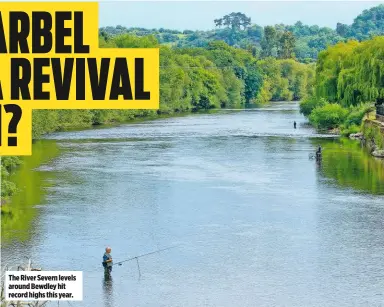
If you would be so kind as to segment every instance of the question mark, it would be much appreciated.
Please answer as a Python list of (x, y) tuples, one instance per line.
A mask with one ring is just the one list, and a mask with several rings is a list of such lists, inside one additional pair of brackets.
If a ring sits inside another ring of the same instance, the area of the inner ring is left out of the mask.
[[(5, 112), (8, 113), (12, 113), (13, 115), (9, 123), (8, 132), (10, 134), (16, 134), (17, 132), (17, 127), (22, 115), (22, 110), (19, 105), (13, 104), (6, 104), (8, 105), (4, 105)], [(12, 146), (13, 147), (17, 146), (17, 137), (8, 136), (8, 146)]]

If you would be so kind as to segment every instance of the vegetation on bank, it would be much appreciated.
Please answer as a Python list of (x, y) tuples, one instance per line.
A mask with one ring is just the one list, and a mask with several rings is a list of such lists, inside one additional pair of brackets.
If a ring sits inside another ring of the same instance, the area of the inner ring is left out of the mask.
[(360, 40), (366, 40), (378, 35), (384, 35), (384, 5), (382, 4), (363, 12), (355, 18), (351, 25), (336, 23), (335, 28), (321, 27), (314, 25), (306, 25), (299, 21), (292, 25), (279, 24), (262, 27), (252, 22), (251, 18), (240, 12), (234, 12), (213, 20), (212, 25), (215, 29), (207, 31), (194, 31), (188, 30), (180, 31), (161, 28), (157, 29), (129, 28), (122, 26), (100, 28), (103, 34), (112, 36), (129, 33), (138, 36), (154, 35), (160, 44), (181, 48), (200, 47), (207, 47), (210, 42), (220, 40), (225, 42), (229, 45), (251, 51), (255, 55), (266, 57), (272, 56), (282, 58), (293, 53), (300, 62), (311, 62), (317, 59), (318, 53), (331, 45), (352, 39)]
[(380, 149), (384, 149), (384, 134), (382, 130), (376, 125), (375, 125), (370, 122), (365, 122), (362, 126), (362, 132), (364, 136), (366, 144), (371, 150)]
[(352, 40), (345, 43), (339, 43), (320, 52), (316, 68), (315, 91), (314, 95), (305, 99), (301, 102), (300, 109), (303, 114), (307, 116), (312, 124), (319, 129), (340, 129), (343, 135), (347, 135), (361, 130), (361, 124), (364, 117), (367, 113), (373, 111), (375, 103), (381, 103), (384, 99), (384, 36), (379, 36), (370, 40), (359, 42)]

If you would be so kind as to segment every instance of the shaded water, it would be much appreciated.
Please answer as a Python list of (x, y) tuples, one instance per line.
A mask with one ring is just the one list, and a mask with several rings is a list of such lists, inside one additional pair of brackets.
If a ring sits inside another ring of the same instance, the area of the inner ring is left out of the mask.
[[(42, 166), (33, 172), (33, 158), (27, 159), (21, 171), (15, 175), (15, 181), (23, 183), (24, 191), (14, 198), (12, 205), (20, 222), (2, 221), (2, 262), (17, 262), (28, 256), (38, 260), (39, 265), (50, 270), (82, 270), (84, 274), (84, 301), (72, 304), (78, 306), (351, 306), (384, 306), (384, 163), (372, 158), (355, 142), (318, 134), (304, 125), (305, 120), (298, 112), (297, 103), (274, 103), (267, 107), (244, 111), (229, 110), (217, 113), (159, 120), (104, 129), (54, 134), (34, 146), (34, 156), (42, 152), (45, 160)], [(113, 268), (113, 280), (106, 282), (103, 278), (101, 259), (105, 245), (112, 245), (113, 260), (117, 261), (175, 244), (182, 244), (177, 248), (143, 258), (140, 262), (142, 276), (139, 280), (135, 261)], [(323, 160), (320, 165), (309, 158), (319, 144), (324, 148)], [(298, 129), (293, 130), (293, 121), (298, 122)]]

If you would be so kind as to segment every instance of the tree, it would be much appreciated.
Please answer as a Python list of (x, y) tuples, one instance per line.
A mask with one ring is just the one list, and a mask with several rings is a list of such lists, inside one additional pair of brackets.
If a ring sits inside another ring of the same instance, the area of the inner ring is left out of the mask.
[(346, 37), (348, 33), (349, 29), (348, 25), (340, 23), (337, 23), (336, 30), (337, 34), (341, 36)]
[(273, 48), (276, 47), (277, 43), (277, 34), (276, 29), (272, 26), (266, 26), (264, 29), (264, 36), (261, 43), (262, 51), (262, 56), (264, 57), (268, 57), (273, 55)]
[(384, 31), (384, 4), (381, 4), (368, 10), (365, 10), (359, 15), (355, 18), (353, 23), (350, 27), (350, 32), (348, 36), (361, 40), (369, 39), (373, 35), (383, 35)]
[(279, 40), (279, 43), (278, 54), (280, 58), (285, 59), (293, 58), (294, 56), (295, 41), (296, 41), (294, 36), (291, 32), (287, 31), (285, 31)]
[(214, 22), (216, 27), (221, 27), (223, 24), (223, 19), (221, 18), (219, 19), (215, 19)]
[(233, 12), (229, 14), (222, 17), (224, 18), (216, 19), (214, 20), (215, 26), (220, 27), (223, 25), (228, 27), (234, 30), (241, 30), (242, 27), (244, 31), (246, 29), (251, 25), (251, 18), (247, 17), (245, 14), (238, 12), (237, 13)]

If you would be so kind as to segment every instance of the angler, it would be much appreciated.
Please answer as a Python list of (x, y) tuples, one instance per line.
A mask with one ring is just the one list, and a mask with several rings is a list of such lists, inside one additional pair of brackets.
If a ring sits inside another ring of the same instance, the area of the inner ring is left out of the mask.
[[(117, 265), (121, 266), (123, 264), (122, 263), (134, 260), (136, 260), (138, 268), (139, 274), (140, 275), (141, 275), (140, 268), (138, 260), (139, 258), (147, 256), (164, 251), (175, 248), (180, 245), (177, 245), (173, 246), (154, 251), (144, 254), (143, 254), (133, 257), (127, 259), (113, 264), (111, 254), (110, 256), (111, 248), (109, 247), (106, 248), (106, 252), (104, 255), (102, 264), (105, 269), (106, 274), (109, 274), (106, 276), (110, 276), (110, 272), (112, 271), (112, 266), (117, 264)], [(110, 265), (110, 269), (108, 268), (108, 264)]]
[(102, 263), (105, 270), (105, 274), (109, 276), (111, 274), (112, 270), (113, 262), (112, 257), (110, 253), (111, 253), (111, 248), (107, 246), (103, 257), (103, 261)]
[(316, 160), (319, 161), (321, 160), (322, 154), (322, 148), (319, 144), (319, 146), (316, 152)]

